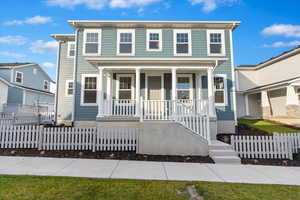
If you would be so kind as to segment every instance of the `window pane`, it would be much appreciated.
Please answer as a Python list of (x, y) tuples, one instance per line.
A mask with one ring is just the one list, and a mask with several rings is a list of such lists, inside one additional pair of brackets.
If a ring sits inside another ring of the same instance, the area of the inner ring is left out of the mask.
[(210, 44), (210, 53), (213, 53), (218, 54), (222, 53), (222, 45), (220, 44)]
[(150, 40), (159, 40), (159, 34), (157, 33), (150, 33)]
[(98, 43), (98, 33), (87, 33), (86, 36), (86, 42), (91, 42)]
[(221, 43), (221, 34), (219, 33), (213, 33), (211, 34), (210, 35), (210, 42), (215, 43)]
[(120, 42), (132, 42), (132, 33), (120, 33)]
[(120, 53), (132, 53), (132, 44), (120, 44)]
[(189, 77), (178, 77), (177, 80), (177, 88), (180, 89), (190, 89), (190, 84)]
[(68, 89), (67, 91), (68, 95), (73, 95), (73, 89)]
[(74, 56), (75, 55), (75, 51), (74, 50), (70, 50), (69, 55), (70, 56)]
[(119, 99), (131, 99), (131, 91), (119, 91)]
[(216, 91), (215, 94), (215, 103), (224, 103), (224, 91)]
[(96, 85), (97, 79), (96, 77), (86, 77), (85, 80), (85, 89), (96, 89)]
[(181, 90), (177, 91), (177, 95), (178, 99), (190, 99), (189, 96), (189, 91), (179, 91)]
[(120, 83), (119, 88), (122, 89), (131, 89), (131, 77), (120, 77)]
[(179, 53), (185, 53), (183, 54), (189, 53), (188, 50), (188, 44), (177, 44), (176, 47), (177, 47), (176, 52)]
[(159, 42), (157, 41), (150, 41), (149, 44), (149, 49), (159, 49)]
[(188, 34), (186, 33), (177, 33), (177, 43), (188, 43)]
[(218, 89), (224, 89), (224, 78), (222, 77), (215, 77), (214, 80), (215, 88)]
[(96, 103), (96, 99), (97, 93), (96, 91), (84, 91), (84, 103)]
[(69, 82), (68, 84), (68, 88), (73, 89), (73, 82)]
[(86, 44), (85, 53), (98, 53), (98, 44), (94, 43), (88, 43), (90, 44)]

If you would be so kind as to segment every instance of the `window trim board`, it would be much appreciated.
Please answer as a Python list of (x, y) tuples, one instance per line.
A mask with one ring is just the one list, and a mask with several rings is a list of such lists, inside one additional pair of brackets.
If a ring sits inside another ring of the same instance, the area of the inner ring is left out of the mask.
[[(83, 52), (82, 52), (84, 56), (100, 56), (101, 54), (102, 47), (101, 49), (102, 41), (102, 29), (94, 29), (88, 28), (90, 29), (84, 29), (83, 34)], [(86, 35), (88, 33), (98, 33), (98, 53), (85, 53), (86, 47), (86, 38), (87, 40)], [(76, 46), (75, 49), (76, 51)]]
[[(210, 30), (210, 29), (206, 31), (207, 33), (207, 55), (210, 56), (226, 56), (225, 39), (225, 30)], [(221, 49), (222, 53), (218, 54), (210, 53), (210, 34), (214, 34), (212, 33), (220, 33), (221, 35), (221, 45), (222, 45)]]
[[(173, 50), (174, 56), (192, 56), (192, 30), (190, 29), (174, 29), (173, 32)], [(187, 33), (188, 35), (188, 51), (190, 51), (186, 54), (177, 53), (177, 33)]]
[[(227, 82), (227, 75), (225, 74), (216, 74), (215, 73), (214, 78), (219, 77), (223, 78), (224, 80), (224, 103), (215, 103), (215, 106), (222, 107), (224, 107), (228, 105), (228, 101), (227, 97), (228, 99)], [(215, 95), (216, 90), (214, 86), (214, 88), (214, 97)]]
[[(135, 56), (135, 29), (117, 29), (117, 45), (116, 52), (117, 50), (116, 55), (119, 56)], [(120, 53), (120, 34), (123, 33), (131, 33), (132, 35), (132, 52), (130, 53)]]
[[(147, 29), (146, 32), (146, 51), (153, 52), (161, 52), (162, 50), (162, 29)], [(150, 35), (151, 33), (155, 33), (159, 34), (159, 41), (158, 39), (159, 48), (157, 49), (150, 49)]]
[[(23, 84), (24, 75), (23, 72), (17, 71), (15, 71), (15, 83), (22, 84)], [(20, 73), (21, 75), (21, 82), (17, 82), (17, 74)]]
[[(99, 85), (98, 80), (99, 82), (99, 75), (95, 74), (82, 74), (81, 77), (81, 83), (80, 100), (80, 106), (98, 106), (97, 101), (98, 101)], [(87, 77), (96, 77), (97, 81), (96, 82), (96, 103), (84, 103), (84, 94), (85, 78)]]

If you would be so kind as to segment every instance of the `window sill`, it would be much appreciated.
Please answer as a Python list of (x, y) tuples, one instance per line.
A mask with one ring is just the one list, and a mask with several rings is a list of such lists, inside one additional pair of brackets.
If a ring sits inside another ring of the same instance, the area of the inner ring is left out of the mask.
[(117, 56), (135, 56), (135, 54), (127, 54), (117, 53)]
[(162, 49), (146, 49), (146, 51), (151, 52), (162, 52)]
[(174, 56), (181, 56), (188, 57), (193, 55), (191, 54), (174, 54)]
[(213, 56), (226, 56), (226, 54), (209, 54), (207, 55), (212, 57)]
[(85, 56), (101, 56), (101, 54), (88, 54), (87, 55), (86, 53), (81, 55)]
[(81, 103), (80, 106), (86, 106), (84, 107), (89, 106), (98, 106), (98, 104), (96, 103)]

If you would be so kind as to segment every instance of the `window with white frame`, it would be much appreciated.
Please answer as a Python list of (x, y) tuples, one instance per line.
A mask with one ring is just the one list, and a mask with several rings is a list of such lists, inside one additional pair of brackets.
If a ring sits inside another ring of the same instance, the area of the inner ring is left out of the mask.
[(118, 30), (117, 41), (117, 54), (120, 55), (134, 55), (135, 53), (135, 30), (131, 29), (120, 29)]
[(101, 29), (85, 29), (84, 32), (84, 41), (83, 54), (86, 55), (100, 55), (101, 53)]
[(43, 86), (45, 90), (48, 90), (49, 88), (49, 81), (45, 80), (44, 81), (44, 86)]
[(215, 75), (214, 79), (215, 95), (215, 101), (216, 105), (218, 105), (222, 106), (226, 105), (226, 92), (227, 86), (226, 75)]
[(191, 40), (191, 30), (174, 30), (174, 55), (181, 56), (190, 56), (192, 55)]
[(121, 74), (117, 76), (118, 81), (117, 90), (117, 99), (119, 99), (130, 100), (134, 98), (133, 89), (133, 75), (131, 75)]
[(73, 94), (74, 87), (73, 80), (67, 80), (66, 83), (66, 96), (72, 96)]
[(74, 57), (75, 55), (75, 42), (68, 42), (68, 57)]
[(177, 78), (177, 99), (183, 100), (192, 99), (192, 75), (178, 75)]
[(15, 80), (16, 83), (23, 83), (23, 73), (21, 72), (16, 71)]
[(83, 75), (82, 78), (82, 97), (81, 101), (82, 105), (96, 105), (97, 101), (97, 76), (95, 75)]
[(147, 31), (147, 51), (161, 51), (162, 49), (162, 32), (161, 30), (149, 29)]
[(224, 31), (222, 30), (209, 30), (207, 31), (208, 45), (208, 55), (224, 56), (225, 54), (224, 34)]

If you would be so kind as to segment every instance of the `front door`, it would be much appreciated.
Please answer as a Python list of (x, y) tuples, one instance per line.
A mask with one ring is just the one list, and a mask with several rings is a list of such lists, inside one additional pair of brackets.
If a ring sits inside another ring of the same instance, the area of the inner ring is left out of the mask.
[(161, 100), (162, 98), (162, 85), (161, 76), (148, 76), (148, 92), (147, 97), (148, 95), (148, 100)]

